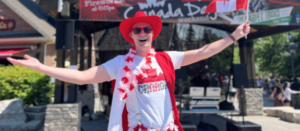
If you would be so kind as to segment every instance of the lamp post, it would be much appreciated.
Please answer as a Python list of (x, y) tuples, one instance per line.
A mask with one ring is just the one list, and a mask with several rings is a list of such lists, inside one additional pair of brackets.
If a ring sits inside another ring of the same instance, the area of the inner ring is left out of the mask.
[(294, 62), (293, 55), (296, 51), (298, 49), (297, 46), (296, 46), (291, 38), (291, 34), (289, 37), (290, 45), (289, 44), (288, 49), (291, 55), (291, 63), (292, 67), (293, 77), (295, 80), (295, 75)]

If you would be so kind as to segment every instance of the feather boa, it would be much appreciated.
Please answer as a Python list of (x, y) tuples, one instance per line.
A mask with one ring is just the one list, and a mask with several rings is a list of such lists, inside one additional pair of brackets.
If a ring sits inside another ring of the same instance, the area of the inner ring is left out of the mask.
[(133, 60), (134, 62), (134, 57), (136, 54), (136, 47), (134, 46), (132, 47), (131, 47), (129, 51), (125, 56), (125, 65), (123, 68), (121, 80), (119, 83), (120, 86), (116, 89), (120, 92), (121, 96), (120, 99), (121, 101), (127, 98), (130, 91), (131, 91), (138, 86), (138, 81), (148, 77), (148, 76), (145, 70), (152, 68), (154, 68), (155, 70), (156, 66), (154, 65), (152, 65), (152, 61), (156, 60), (155, 59), (155, 51), (153, 47), (151, 47), (149, 54), (148, 52), (145, 58), (147, 60), (143, 61), (142, 62), (142, 63), (138, 65), (134, 65)]

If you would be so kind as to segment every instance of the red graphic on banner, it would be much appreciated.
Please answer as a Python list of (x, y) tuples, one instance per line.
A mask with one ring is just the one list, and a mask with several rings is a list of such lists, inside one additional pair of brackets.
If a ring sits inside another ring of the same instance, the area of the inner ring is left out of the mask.
[(119, 12), (117, 9), (117, 8), (122, 7), (128, 7), (140, 4), (140, 5), (149, 3), (158, 3), (162, 1), (170, 1), (168, 0), (143, 0), (80, 0), (80, 14), (79, 18), (81, 19), (88, 20), (93, 20), (91, 21), (98, 20), (102, 20), (106, 21), (110, 19), (117, 20), (121, 20), (125, 18), (121, 17), (123, 12)]
[(98, 20), (102, 19), (107, 20), (107, 18), (110, 18), (119, 19), (118, 14), (120, 13), (115, 9), (118, 7), (124, 6), (124, 0), (80, 0), (80, 19), (91, 20)]

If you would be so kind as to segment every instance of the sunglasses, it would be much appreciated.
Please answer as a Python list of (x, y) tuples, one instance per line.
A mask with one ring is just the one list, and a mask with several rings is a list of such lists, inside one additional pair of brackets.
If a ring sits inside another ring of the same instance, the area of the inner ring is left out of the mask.
[(141, 28), (135, 27), (137, 28), (133, 28), (132, 30), (134, 33), (135, 34), (140, 34), (143, 29), (144, 31), (144, 32), (148, 34), (149, 33), (151, 33), (152, 29), (151, 27), (147, 27)]

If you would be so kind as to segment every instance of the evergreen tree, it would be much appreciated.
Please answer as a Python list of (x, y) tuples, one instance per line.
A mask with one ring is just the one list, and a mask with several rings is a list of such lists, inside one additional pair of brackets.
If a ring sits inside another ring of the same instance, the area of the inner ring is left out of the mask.
[(187, 32), (187, 36), (186, 40), (189, 42), (194, 42), (195, 40), (195, 32), (193, 28), (192, 24), (190, 24), (188, 29)]

